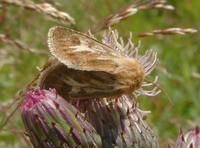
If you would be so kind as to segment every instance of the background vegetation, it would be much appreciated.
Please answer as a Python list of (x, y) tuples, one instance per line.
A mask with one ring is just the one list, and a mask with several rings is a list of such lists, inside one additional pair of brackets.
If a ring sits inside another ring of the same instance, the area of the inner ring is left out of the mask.
[[(0, 42), (0, 109), (2, 118), (7, 111), (5, 106), (13, 101), (15, 94), (33, 79), (38, 72), (37, 67), (42, 67), (48, 59), (47, 36), (48, 29), (55, 25), (61, 25), (73, 28), (82, 31), (86, 31), (97, 22), (106, 16), (113, 13), (124, 5), (129, 4), (131, 0), (67, 0), (59, 0), (55, 2), (50, 0), (45, 1), (54, 4), (57, 9), (67, 12), (75, 19), (76, 25), (68, 25), (59, 21), (53, 21), (40, 13), (20, 7), (8, 5), (4, 6), (0, 4), (0, 34), (6, 34), (11, 38), (21, 42), (31, 49), (35, 49), (37, 52), (31, 52), (25, 49), (19, 48), (16, 45), (12, 46), (8, 43)], [(182, 35), (156, 36), (140, 38), (135, 36), (136, 44), (139, 39), (142, 44), (141, 49), (141, 53), (150, 48), (156, 49), (158, 53), (159, 63), (158, 67), (152, 76), (159, 75), (159, 84), (162, 88), (164, 92), (155, 97), (139, 97), (140, 106), (144, 110), (151, 110), (148, 120), (151, 125), (159, 137), (161, 145), (165, 146), (177, 137), (180, 127), (185, 131), (199, 124), (200, 106), (200, 42), (200, 33), (181, 36)], [(137, 35), (138, 32), (171, 27), (188, 27), (200, 29), (200, 0), (170, 0), (167, 2), (177, 8), (173, 11), (161, 10), (156, 9), (141, 11), (125, 20), (119, 23), (114, 26), (122, 36), (127, 37), (130, 31)], [(12, 147), (26, 147), (25, 141), (21, 138), (23, 133), (22, 124), (19, 113), (16, 113), (7, 126), (0, 133), (0, 147), (6, 145)], [(44, 2), (45, 0), (35, 0), (36, 3)]]

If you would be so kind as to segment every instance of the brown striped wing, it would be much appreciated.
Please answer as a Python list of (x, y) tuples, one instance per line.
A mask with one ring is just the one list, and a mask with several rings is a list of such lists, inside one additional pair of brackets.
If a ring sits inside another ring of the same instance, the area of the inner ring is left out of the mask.
[(123, 93), (126, 90), (120, 89), (122, 88), (116, 89), (116, 85), (120, 85), (116, 77), (113, 75), (106, 72), (100, 71), (82, 71), (69, 68), (64, 65), (64, 64), (57, 62), (58, 63), (53, 63), (44, 69), (41, 73), (39, 77), (39, 87), (47, 89), (51, 88), (55, 88), (60, 95), (66, 98), (78, 98), (83, 99), (90, 98), (94, 98), (115, 96)]
[(61, 27), (56, 26), (50, 29), (48, 35), (48, 43), (49, 49), (52, 55), (58, 59), (61, 62), (70, 68), (76, 69), (76, 70), (97, 71), (106, 71), (110, 72), (114, 70), (118, 65), (116, 61), (121, 55), (113, 49), (84, 34), (79, 32)]

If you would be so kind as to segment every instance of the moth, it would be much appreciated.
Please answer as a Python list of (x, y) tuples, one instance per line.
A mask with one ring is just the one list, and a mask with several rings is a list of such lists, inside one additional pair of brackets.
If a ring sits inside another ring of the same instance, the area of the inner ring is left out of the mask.
[(90, 98), (109, 97), (118, 96), (124, 94), (130, 94), (136, 90), (136, 89), (140, 88), (144, 79), (145, 71), (144, 67), (137, 59), (127, 56), (121, 52), (106, 44), (101, 42), (89, 35), (69, 29), (62, 27), (57, 26), (50, 29), (48, 33), (48, 46), (51, 53), (53, 57), (40, 73), (38, 84), (42, 89), (55, 88), (60, 95), (71, 98), (82, 98), (80, 99)]
[(123, 42), (119, 43), (117, 40), (117, 34), (113, 32), (108, 33), (102, 42), (99, 41), (92, 36), (62, 27), (57, 26), (50, 29), (48, 35), (48, 45), (52, 56), (32, 82), (19, 93), (13, 103), (6, 112), (8, 113), (3, 119), (0, 125), (0, 129), (3, 128), (23, 101), (23, 98), (27, 91), (36, 87), (43, 89), (55, 88), (57, 93), (66, 99), (70, 98), (73, 99), (79, 99), (100, 98), (104, 97), (109, 98), (115, 97), (124, 94), (132, 94), (141, 89), (141, 94), (151, 96), (155, 95), (159, 92), (154, 89), (145, 91), (143, 87), (154, 85), (157, 82), (149, 83), (145, 82), (144, 78), (149, 75), (156, 65), (157, 57), (155, 52), (148, 51), (142, 56), (137, 56), (137, 50), (133, 45), (130, 37), (127, 44), (123, 46)]

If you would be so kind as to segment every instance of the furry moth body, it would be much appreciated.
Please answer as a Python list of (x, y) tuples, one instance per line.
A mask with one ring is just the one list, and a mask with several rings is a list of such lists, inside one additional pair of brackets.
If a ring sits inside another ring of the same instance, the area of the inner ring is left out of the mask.
[(124, 94), (128, 94), (139, 88), (142, 84), (144, 77), (144, 69), (142, 65), (135, 59), (129, 57), (122, 54), (116, 50), (102, 43), (91, 37), (79, 32), (61, 27), (54, 27), (49, 30), (48, 37), (48, 43), (49, 49), (54, 58), (43, 70), (40, 75), (40, 86), (46, 88), (54, 88), (62, 95), (68, 96), (72, 98), (109, 97)]

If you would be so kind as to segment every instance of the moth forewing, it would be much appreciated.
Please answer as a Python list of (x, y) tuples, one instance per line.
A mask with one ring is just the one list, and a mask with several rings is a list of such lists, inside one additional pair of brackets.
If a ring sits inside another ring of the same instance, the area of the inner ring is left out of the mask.
[(55, 88), (60, 95), (65, 97), (66, 98), (75, 98), (84, 99), (88, 98), (93, 97), (93, 98), (100, 97), (114, 96), (122, 94), (126, 89), (120, 88), (121, 84), (119, 80), (115, 77), (117, 76), (101, 71), (87, 71), (77, 70), (69, 68), (65, 65), (59, 62), (55, 59), (54, 61), (49, 62), (49, 66), (45, 67), (41, 72), (38, 81), (38, 85), (39, 87), (44, 89)]
[(136, 89), (140, 87), (144, 78), (144, 73), (143, 66), (138, 63), (136, 59), (125, 56), (116, 50), (82, 33), (61, 27), (54, 27), (49, 30), (48, 36), (48, 44), (50, 51), (55, 58), (61, 63), (45, 74), (46, 75), (43, 82), (43, 86), (48, 87), (53, 87), (60, 90), (60, 93), (74, 97), (88, 97), (109, 96), (118, 95), (124, 93), (132, 93)]
[(111, 67), (115, 67), (115, 63), (112, 59), (115, 57), (119, 57), (120, 56), (116, 51), (109, 47), (103, 44), (102, 44), (86, 35), (72, 30), (57, 26), (50, 29), (48, 35), (48, 43), (49, 49), (52, 55), (56, 57), (59, 61), (66, 65), (70, 68), (81, 70), (86, 70), (91, 71), (89, 70), (100, 71), (104, 71), (104, 68), (106, 63)]

